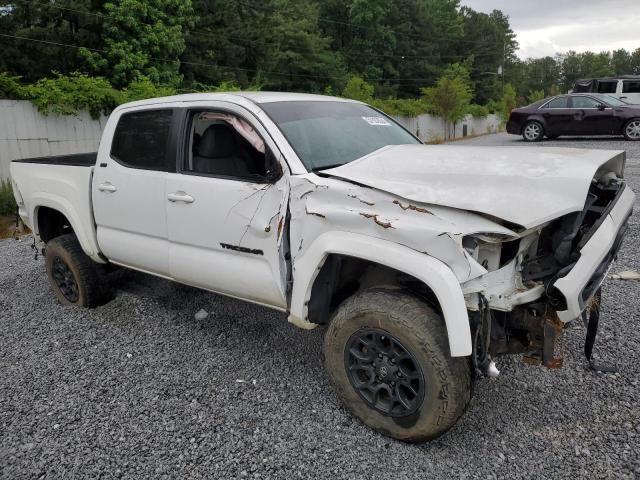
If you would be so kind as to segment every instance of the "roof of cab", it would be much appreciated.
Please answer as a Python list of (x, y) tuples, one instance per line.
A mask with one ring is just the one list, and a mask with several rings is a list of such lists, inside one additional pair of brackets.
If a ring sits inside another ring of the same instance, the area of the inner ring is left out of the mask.
[(344, 98), (320, 95), (300, 93), (278, 92), (270, 92), (234, 91), (232, 92), (200, 93), (194, 93), (154, 98), (131, 102), (121, 105), (118, 109), (177, 102), (216, 101), (229, 101), (245, 99), (257, 104), (278, 102), (301, 101), (330, 101), (339, 102), (362, 103), (357, 101)]

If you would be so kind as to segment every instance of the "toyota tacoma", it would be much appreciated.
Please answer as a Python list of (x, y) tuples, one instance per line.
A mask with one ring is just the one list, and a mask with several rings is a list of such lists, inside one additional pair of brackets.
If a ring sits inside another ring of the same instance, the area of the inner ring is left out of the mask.
[(494, 360), (502, 354), (522, 354), (527, 362), (554, 368), (562, 366), (562, 335), (568, 323), (581, 317), (589, 322), (588, 337), (596, 335), (599, 289), (619, 249), (636, 197), (624, 181), (625, 154), (621, 151), (553, 148), (442, 146), (425, 145), (385, 114), (361, 102), (316, 95), (259, 92), (241, 93), (191, 94), (129, 103), (116, 108), (107, 121), (97, 153), (12, 161), (10, 171), (20, 216), (44, 245), (46, 268), (53, 291), (61, 303), (92, 308), (112, 298), (107, 273), (113, 267), (125, 267), (283, 311), (293, 325), (305, 329), (325, 326), (323, 362), (336, 392), (348, 409), (368, 426), (405, 442), (436, 438), (458, 421), (470, 399), (474, 378), (499, 374)]

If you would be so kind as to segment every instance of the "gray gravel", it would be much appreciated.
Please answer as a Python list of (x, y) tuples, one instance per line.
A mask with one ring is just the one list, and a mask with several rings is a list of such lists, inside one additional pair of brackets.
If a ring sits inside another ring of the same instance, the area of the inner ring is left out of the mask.
[[(119, 288), (116, 300), (94, 311), (62, 308), (48, 289), (42, 260), (34, 261), (27, 241), (0, 241), (0, 476), (4, 479), (35, 478), (393, 478), (640, 478), (640, 342), (638, 305), (640, 282), (609, 281), (604, 285), (603, 326), (596, 348), (600, 360), (619, 365), (621, 374), (595, 374), (587, 369), (581, 351), (585, 329), (576, 323), (568, 332), (566, 367), (556, 372), (524, 365), (519, 357), (501, 358), (497, 364), (503, 373), (498, 379), (479, 382), (467, 413), (448, 434), (426, 445), (408, 445), (385, 438), (354, 420), (340, 405), (320, 364), (322, 331), (303, 332), (289, 325), (282, 314), (132, 272), (117, 273), (114, 279)], [(640, 145), (616, 140), (559, 140), (542, 144), (629, 150), (628, 177), (635, 191), (640, 193)], [(636, 212), (616, 270), (640, 270), (640, 234)], [(501, 134), (465, 141), (471, 144), (524, 145), (518, 138)], [(204, 321), (193, 318), (201, 308), (210, 313)]]

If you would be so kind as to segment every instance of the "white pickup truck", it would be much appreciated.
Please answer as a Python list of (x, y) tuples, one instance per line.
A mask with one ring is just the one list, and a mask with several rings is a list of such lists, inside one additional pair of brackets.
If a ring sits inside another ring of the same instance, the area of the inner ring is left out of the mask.
[(591, 312), (588, 337), (594, 337), (597, 319), (591, 304), (619, 248), (636, 197), (623, 179), (625, 152), (548, 148), (506, 147), (426, 146), (382, 112), (359, 102), (324, 96), (266, 93), (193, 94), (135, 102), (118, 107), (109, 118), (97, 153), (13, 161), (10, 170), (20, 216), (46, 246), (46, 266), (52, 288), (62, 303), (93, 307), (109, 300), (108, 265), (122, 266), (287, 312), (290, 323), (305, 329), (326, 325), (323, 362), (342, 402), (367, 425), (390, 436), (407, 441), (423, 441), (440, 435), (456, 422), (469, 402), (473, 377), (498, 375), (493, 358), (501, 354), (522, 353), (528, 362), (554, 367), (562, 366), (562, 333), (567, 323)]

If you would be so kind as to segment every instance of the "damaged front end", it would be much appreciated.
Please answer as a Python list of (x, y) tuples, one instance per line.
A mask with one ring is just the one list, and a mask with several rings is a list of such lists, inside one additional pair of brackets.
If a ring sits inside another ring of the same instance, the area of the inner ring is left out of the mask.
[(549, 368), (560, 368), (563, 364), (562, 336), (568, 322), (582, 316), (589, 325), (588, 341), (585, 350), (590, 356), (597, 325), (597, 315), (588, 323), (589, 312), (596, 311), (599, 303), (599, 289), (620, 248), (635, 197), (622, 179), (612, 173), (592, 179), (583, 211), (568, 214), (534, 229), (521, 232), (516, 239), (503, 239), (477, 235), (465, 238), (463, 244), (473, 259), (487, 269), (488, 273), (462, 284), (467, 306), (470, 311), (474, 340), (474, 363), (478, 374), (491, 375), (491, 358), (501, 354), (523, 353), (526, 363), (543, 365)]

